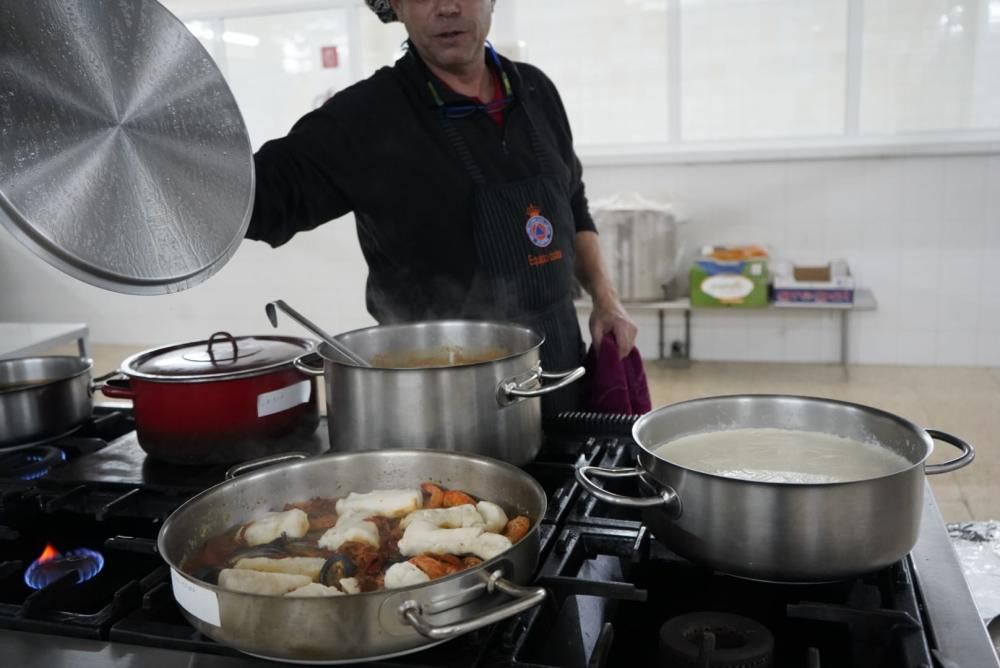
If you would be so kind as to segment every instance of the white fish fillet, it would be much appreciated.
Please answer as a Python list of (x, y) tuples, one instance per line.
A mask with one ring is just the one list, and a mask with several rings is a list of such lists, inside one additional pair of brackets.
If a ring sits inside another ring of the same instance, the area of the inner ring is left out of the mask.
[(386, 572), (384, 580), (385, 589), (395, 589), (405, 587), (430, 581), (430, 577), (417, 567), (409, 562), (401, 562), (392, 565)]
[(338, 514), (359, 513), (369, 516), (380, 516), (392, 518), (402, 517), (422, 506), (422, 496), (420, 490), (379, 490), (368, 493), (351, 493), (345, 498), (337, 501), (336, 508)]
[(484, 527), (486, 523), (484, 518), (474, 506), (467, 504), (448, 508), (428, 509), (416, 510), (405, 516), (400, 522), (400, 527), (405, 529), (413, 522), (419, 520), (427, 522), (439, 528), (451, 528)]
[(288, 511), (269, 513), (251, 522), (242, 529), (240, 533), (247, 545), (254, 546), (269, 543), (279, 538), (283, 535), (293, 538), (301, 538), (309, 531), (309, 522), (307, 514), (300, 509), (296, 508)]
[(287, 597), (323, 597), (342, 596), (346, 594), (335, 587), (330, 587), (317, 583), (311, 583), (283, 595)]
[(499, 505), (486, 501), (480, 501), (477, 505), (477, 509), (479, 513), (485, 521), (485, 527), (487, 532), (502, 532), (508, 522), (508, 518), (505, 512)]
[(512, 547), (511, 541), (501, 534), (488, 532), (485, 532), (478, 537), (475, 545), (476, 549), (474, 554), (484, 560), (488, 560), (504, 552), (508, 549)]
[(304, 575), (315, 581), (319, 579), (319, 574), (325, 562), (324, 558), (298, 557), (276, 558), (256, 557), (258, 558), (244, 558), (237, 561), (234, 567), (235, 569), (250, 570), (265, 572)]
[(322, 535), (318, 542), (319, 547), (337, 551), (345, 543), (350, 541), (366, 543), (377, 549), (380, 545), (380, 538), (378, 528), (375, 524), (366, 520), (371, 514), (351, 512), (339, 516), (336, 524)]
[(361, 593), (360, 587), (357, 579), (352, 577), (353, 578), (342, 578), (339, 582), (340, 589), (348, 594), (354, 594)]
[(234, 591), (258, 594), (281, 595), (312, 583), (308, 576), (277, 573), (266, 573), (252, 570), (230, 569), (224, 569), (220, 572), (218, 581), (220, 587)]

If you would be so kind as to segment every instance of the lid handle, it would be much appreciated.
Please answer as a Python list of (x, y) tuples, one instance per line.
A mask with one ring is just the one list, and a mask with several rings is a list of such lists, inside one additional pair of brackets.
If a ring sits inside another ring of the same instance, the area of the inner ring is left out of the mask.
[(234, 363), (238, 358), (238, 348), (236, 340), (230, 333), (222, 331), (212, 334), (208, 341), (208, 354), (214, 366), (217, 363), (213, 349), (213, 345), (218, 341), (228, 341), (232, 347), (232, 359)]

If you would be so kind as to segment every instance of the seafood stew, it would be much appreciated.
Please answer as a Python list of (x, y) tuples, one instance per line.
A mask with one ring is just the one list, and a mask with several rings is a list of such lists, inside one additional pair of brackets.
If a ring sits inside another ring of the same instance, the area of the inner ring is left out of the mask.
[(402, 369), (412, 369), (462, 366), (496, 361), (510, 356), (510, 351), (496, 346), (484, 348), (468, 349), (458, 346), (444, 346), (434, 349), (381, 353), (374, 356), (371, 361), (373, 367), (379, 368)]
[(506, 551), (530, 532), (533, 522), (524, 515), (510, 517), (500, 505), (425, 481), (418, 489), (385, 489), (338, 498), (318, 497), (290, 504), (208, 539), (183, 565), (182, 570), (196, 578), (232, 591), (267, 595), (309, 597), (335, 596), (406, 587), (441, 578), (474, 567)]

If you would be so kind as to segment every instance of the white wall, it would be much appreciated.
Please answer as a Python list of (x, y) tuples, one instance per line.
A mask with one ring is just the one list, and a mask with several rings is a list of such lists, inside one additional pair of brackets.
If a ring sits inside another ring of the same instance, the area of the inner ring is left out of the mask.
[[(852, 314), (850, 334), (852, 363), (1000, 366), (1000, 292), (996, 287), (1000, 274), (1000, 155), (986, 156), (871, 159), (599, 168), (587, 170), (586, 177), (593, 198), (624, 190), (638, 190), (650, 198), (675, 202), (685, 208), (692, 221), (682, 228), (690, 245), (709, 243), (765, 243), (780, 255), (805, 263), (845, 257), (861, 285), (872, 288), (879, 303), (877, 312)], [(807, 312), (753, 314), (697, 311), (693, 315), (692, 352), (695, 359), (746, 360), (833, 361), (839, 354), (838, 323), (834, 314)], [(656, 353), (655, 316), (641, 320), (640, 349), (648, 356)], [(668, 341), (682, 337), (680, 316), (669, 316)]]
[[(692, 221), (682, 227), (689, 244), (746, 242), (765, 243), (786, 256), (805, 262), (847, 257), (860, 283), (873, 289), (880, 305), (877, 312), (854, 314), (851, 329), (853, 363), (981, 365), (1000, 366), (1000, 214), (1000, 155), (972, 156), (680, 165), (593, 167), (584, 173), (592, 200), (626, 190), (682, 205)], [(300, 236), (277, 251), (257, 242), (245, 242), (233, 260), (217, 275), (187, 293), (158, 297), (133, 297), (106, 292), (64, 276), (21, 247), (9, 234), (0, 233), (0, 320), (85, 321), (91, 326), (93, 341), (150, 346), (204, 337), (223, 328), (240, 335), (270, 331), (263, 313), (264, 302), (281, 297), (333, 332), (372, 324), (364, 306), (365, 269), (350, 216)], [(822, 313), (698, 313), (693, 317), (693, 354), (696, 359), (737, 360), (833, 361), (839, 353), (835, 315)], [(648, 357), (656, 355), (655, 318), (641, 319), (640, 350)], [(681, 318), (668, 316), (668, 341), (681, 337)], [(301, 335), (299, 326), (287, 323), (281, 330)]]

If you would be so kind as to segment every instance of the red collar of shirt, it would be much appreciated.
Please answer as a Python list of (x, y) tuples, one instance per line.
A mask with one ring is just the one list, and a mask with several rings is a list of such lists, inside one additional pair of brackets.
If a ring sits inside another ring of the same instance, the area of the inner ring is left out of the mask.
[[(499, 77), (493, 69), (489, 68), (492, 80), (494, 84), (494, 90), (493, 103), (503, 99), (504, 94)], [(503, 108), (488, 113), (492, 120), (502, 127), (505, 119)], [(484, 105), (488, 103), (482, 101), (479, 97), (475, 97), (474, 100), (479, 104)]]

